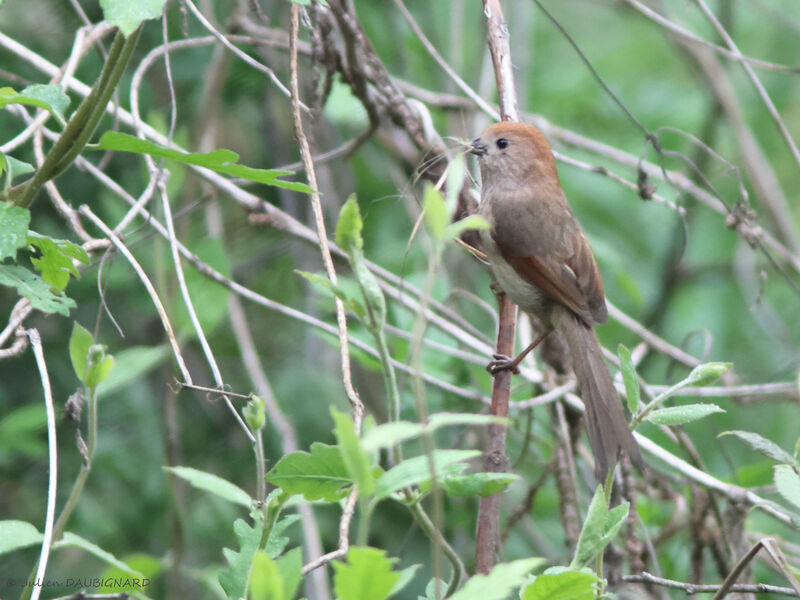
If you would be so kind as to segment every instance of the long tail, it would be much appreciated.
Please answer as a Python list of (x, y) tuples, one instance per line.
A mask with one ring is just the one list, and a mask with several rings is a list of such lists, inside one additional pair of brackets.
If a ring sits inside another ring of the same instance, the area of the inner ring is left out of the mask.
[(589, 440), (596, 461), (595, 472), (599, 481), (603, 481), (608, 471), (609, 466), (614, 464), (620, 452), (625, 452), (640, 471), (644, 466), (638, 445), (626, 421), (618, 394), (614, 386), (608, 369), (603, 360), (599, 342), (593, 329), (589, 327), (576, 315), (567, 309), (560, 307), (560, 313), (556, 319), (557, 329), (564, 337), (570, 349), (573, 361), (573, 366), (586, 410), (585, 415)]

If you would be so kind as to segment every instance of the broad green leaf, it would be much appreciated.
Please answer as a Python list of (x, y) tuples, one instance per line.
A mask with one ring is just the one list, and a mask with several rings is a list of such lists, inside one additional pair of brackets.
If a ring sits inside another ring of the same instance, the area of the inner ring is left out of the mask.
[(335, 237), (337, 245), (346, 252), (350, 252), (351, 248), (356, 248), (361, 249), (363, 246), (363, 239), (361, 234), (363, 227), (363, 222), (355, 194), (351, 194), (341, 209), (337, 223)]
[(446, 226), (442, 234), (444, 240), (454, 239), (460, 236), (463, 232), (471, 230), (487, 230), (491, 228), (490, 224), (482, 217), (478, 215), (470, 215), (466, 217), (450, 224)]
[(655, 410), (651, 412), (646, 416), (646, 420), (658, 425), (669, 425), (671, 426), (680, 425), (698, 420), (715, 413), (725, 412), (722, 408), (713, 404), (706, 403), (702, 404), (694, 404), (669, 407)]
[(449, 495), (454, 497), (473, 496), (486, 497), (504, 490), (514, 481), (520, 477), (512, 473), (498, 473), (482, 472), (463, 475), (442, 476), (441, 485)]
[(89, 263), (89, 257), (82, 247), (67, 240), (52, 239), (29, 230), (27, 237), (27, 243), (38, 248), (41, 253), (41, 258), (32, 258), (32, 264), (41, 272), (43, 280), (61, 291), (65, 288), (71, 275), (79, 278), (79, 273), (73, 262), (73, 258), (85, 263)]
[(133, 33), (143, 21), (160, 17), (165, 0), (100, 0), (106, 22), (113, 26), (117, 26), (126, 37)]
[(488, 575), (476, 575), (470, 578), (463, 587), (450, 597), (449, 600), (503, 600), (507, 598), (511, 591), (524, 584), (530, 572), (547, 562), (542, 558), (535, 557), (517, 560), (496, 565)]
[(249, 589), (249, 598), (252, 600), (284, 600), (287, 598), (285, 590), (285, 584), (278, 567), (275, 561), (264, 551), (258, 551), (253, 558), (250, 574)]
[(283, 577), (285, 594), (286, 598), (291, 599), (296, 597), (297, 591), (302, 581), (302, 574), (303, 558), (302, 547), (298, 547), (289, 551), (276, 560), (279, 570)]
[(165, 470), (186, 481), (196, 488), (210, 492), (223, 499), (236, 504), (249, 508), (254, 501), (244, 490), (232, 483), (214, 474), (188, 467), (181, 466), (169, 467), (164, 466)]
[(360, 445), (360, 441), (355, 432), (354, 424), (350, 415), (339, 411), (332, 405), (331, 412), (335, 425), (335, 434), (338, 441), (344, 463), (350, 475), (357, 486), (360, 498), (364, 499), (371, 495), (375, 486), (375, 481), (367, 454)]
[(254, 556), (258, 550), (263, 531), (263, 513), (253, 513), (261, 516), (256, 521), (254, 526), (250, 527), (243, 519), (237, 519), (233, 525), (234, 532), (238, 540), (240, 551), (236, 552), (228, 548), (223, 548), (223, 554), (230, 566), (219, 573), (218, 579), (229, 600), (238, 600), (244, 597)]
[(63, 547), (78, 547), (88, 552), (96, 557), (134, 577), (143, 578), (142, 574), (133, 569), (110, 553), (93, 543), (71, 532), (65, 532), (61, 540), (53, 544), (53, 548), (56, 549)]
[(632, 361), (630, 350), (621, 343), (618, 347), (618, 355), (620, 362), (622, 376), (626, 391), (627, 404), (631, 414), (636, 415), (640, 402), (640, 392), (639, 383), (636, 371)]
[(114, 355), (114, 363), (116, 367), (109, 375), (97, 388), (98, 396), (111, 395), (132, 382), (138, 381), (146, 374), (161, 364), (163, 360), (169, 353), (168, 346), (165, 344), (157, 346), (136, 346), (122, 350)]
[(8, 258), (16, 259), (17, 249), (26, 245), (28, 228), (30, 220), (30, 213), (27, 209), (15, 206), (8, 202), (0, 202), (0, 262)]
[(398, 559), (386, 557), (386, 551), (376, 548), (352, 546), (347, 555), (347, 562), (333, 561), (334, 575), (334, 589), (336, 596), (339, 600), (386, 600), (401, 576), (399, 572), (392, 572), (392, 566)]
[(596, 594), (597, 576), (593, 573), (584, 571), (566, 570), (556, 573), (547, 573), (536, 576), (534, 581), (523, 590), (520, 600), (594, 600)]
[(43, 539), (43, 535), (30, 523), (18, 520), (4, 520), (0, 522), (0, 555), (41, 543)]
[(788, 501), (796, 507), (800, 508), (800, 476), (792, 466), (781, 464), (774, 467), (774, 482), (779, 493)]
[(254, 169), (237, 164), (239, 157), (234, 151), (222, 149), (206, 153), (187, 153), (167, 148), (130, 135), (112, 131), (107, 131), (101, 138), (99, 143), (95, 148), (101, 150), (111, 150), (122, 151), (170, 159), (189, 164), (204, 167), (225, 174), (246, 179), (251, 181), (304, 193), (314, 192), (308, 185), (298, 182), (287, 182), (277, 178), (294, 173), (290, 171), (259, 169)]
[[(376, 499), (381, 499), (402, 488), (423, 483), (430, 480), (431, 476), (428, 457), (423, 455), (403, 461), (380, 476), (376, 483), (374, 493)], [(479, 456), (481, 452), (477, 450), (434, 450), (433, 457), (437, 479), (445, 474), (448, 467)]]
[(13, 88), (7, 87), (0, 88), (0, 109), (10, 104), (19, 104), (33, 106), (44, 109), (52, 113), (63, 127), (66, 123), (64, 117), (64, 113), (70, 102), (69, 97), (61, 91), (59, 87), (54, 85), (35, 84), (28, 86), (18, 93)]
[(328, 502), (335, 502), (347, 495), (347, 489), (353, 482), (343, 461), (339, 447), (313, 442), (310, 448), (310, 453), (296, 452), (282, 457), (266, 476), (267, 481), (283, 490), (288, 495), (303, 495), (307, 501), (322, 500)]
[(79, 380), (84, 384), (88, 365), (88, 360), (89, 350), (93, 343), (92, 334), (75, 320), (69, 342), (69, 350), (72, 366)]
[(595, 557), (604, 548), (603, 539), (608, 519), (608, 511), (602, 485), (598, 485), (587, 510), (587, 515), (580, 533), (571, 567), (576, 568), (582, 567)]
[(369, 116), (361, 101), (354, 95), (350, 85), (343, 82), (341, 76), (337, 73), (332, 79), (330, 92), (327, 97), (323, 110), (323, 114), (327, 122), (354, 130), (361, 130), (369, 126)]
[(752, 432), (737, 430), (722, 432), (718, 437), (729, 435), (733, 435), (741, 439), (751, 447), (752, 449), (777, 462), (789, 465), (795, 465), (796, 462), (794, 457), (772, 441), (757, 434)]
[(687, 385), (706, 386), (714, 383), (731, 368), (732, 363), (724, 362), (712, 362), (699, 365), (692, 370), (686, 379)]
[(449, 222), (445, 202), (440, 192), (434, 188), (432, 184), (428, 183), (426, 185), (423, 197), (423, 205), (424, 219), (430, 233), (435, 239), (442, 239), (444, 231)]
[(62, 292), (54, 293), (50, 285), (34, 273), (19, 265), (0, 265), (0, 285), (14, 287), (20, 295), (27, 298), (35, 309), (45, 313), (57, 313), (69, 317), (69, 309), (77, 307), (76, 303)]

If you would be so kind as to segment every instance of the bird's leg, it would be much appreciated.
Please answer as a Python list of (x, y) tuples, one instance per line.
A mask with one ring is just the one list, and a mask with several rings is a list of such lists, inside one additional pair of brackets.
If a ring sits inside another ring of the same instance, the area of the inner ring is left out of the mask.
[(518, 364), (523, 360), (525, 356), (538, 346), (551, 332), (553, 328), (548, 328), (543, 332), (514, 359), (502, 354), (493, 354), (493, 359), (486, 367), (487, 371), (494, 375), (502, 371), (509, 370), (515, 374), (519, 374)]

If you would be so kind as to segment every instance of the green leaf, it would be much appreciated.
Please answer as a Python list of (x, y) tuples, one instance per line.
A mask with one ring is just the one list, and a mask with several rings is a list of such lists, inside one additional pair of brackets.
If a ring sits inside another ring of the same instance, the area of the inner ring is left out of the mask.
[(41, 258), (33, 258), (32, 262), (36, 269), (40, 271), (44, 280), (55, 288), (62, 290), (66, 287), (71, 274), (79, 278), (79, 273), (73, 262), (73, 258), (85, 263), (89, 263), (89, 258), (86, 252), (79, 246), (67, 240), (52, 239), (29, 230), (27, 237), (27, 243), (38, 248), (41, 253)]
[(333, 561), (334, 575), (334, 588), (336, 596), (339, 600), (384, 600), (388, 598), (393, 588), (400, 578), (400, 573), (392, 572), (392, 566), (398, 559), (388, 559), (384, 550), (368, 547), (352, 546), (347, 555), (347, 562)]
[(257, 518), (254, 527), (250, 527), (243, 519), (237, 519), (233, 525), (234, 532), (239, 542), (240, 551), (236, 552), (228, 548), (223, 548), (223, 553), (230, 566), (219, 573), (218, 579), (229, 600), (238, 600), (244, 597), (253, 559), (258, 550), (263, 531), (263, 513), (256, 511)]
[(774, 466), (774, 482), (779, 493), (788, 501), (796, 507), (800, 508), (800, 476), (792, 466), (783, 464)]
[(442, 239), (444, 231), (448, 224), (449, 220), (446, 207), (445, 202), (440, 192), (431, 184), (427, 182), (423, 197), (423, 205), (424, 219), (430, 233), (435, 239)]
[(442, 238), (446, 240), (454, 239), (460, 236), (463, 232), (471, 230), (487, 230), (491, 228), (490, 224), (484, 218), (479, 215), (470, 215), (466, 217), (450, 224), (446, 226), (442, 234)]
[(595, 557), (604, 548), (603, 537), (608, 519), (608, 511), (602, 485), (598, 485), (588, 508), (586, 517), (579, 537), (571, 567), (576, 568), (582, 567)]
[(54, 85), (34, 84), (28, 86), (18, 93), (13, 88), (7, 87), (0, 88), (0, 109), (10, 104), (19, 104), (33, 106), (44, 109), (52, 113), (63, 127), (66, 123), (64, 113), (70, 102), (69, 97), (61, 91), (59, 87)]
[(457, 207), (459, 195), (467, 172), (464, 154), (458, 154), (447, 164), (446, 193), (446, 205), (448, 220), (451, 221)]
[(308, 185), (298, 182), (287, 182), (277, 178), (294, 173), (290, 171), (259, 169), (254, 169), (237, 164), (239, 157), (235, 152), (225, 149), (221, 149), (206, 153), (187, 153), (167, 148), (130, 135), (112, 131), (107, 131), (101, 138), (99, 143), (95, 148), (101, 150), (111, 150), (128, 152), (175, 160), (184, 163), (204, 167), (220, 173), (242, 178), (259, 183), (305, 193), (314, 192)]
[(5, 171), (7, 174), (3, 182), (3, 192), (7, 194), (14, 178), (20, 175), (32, 172), (36, 169), (29, 163), (19, 160), (9, 155), (5, 155), (0, 151), (0, 176)]
[(94, 388), (106, 378), (110, 372), (113, 366), (113, 357), (107, 354), (105, 345), (93, 344), (89, 349), (87, 361), (87, 368), (84, 377), (84, 384), (89, 388)]
[[(284, 550), (290, 541), (288, 537), (282, 535), (285, 530), (291, 525), (300, 519), (300, 514), (290, 514), (281, 519), (272, 527), (266, 544), (264, 549), (270, 557), (277, 558)], [(284, 493), (282, 498), (288, 498)], [(281, 490), (277, 490), (280, 494)]]
[[(147, 579), (151, 580), (162, 571), (162, 565), (159, 559), (144, 553), (136, 553), (124, 557), (123, 561), (127, 568), (142, 574), (144, 580), (130, 576), (129, 571), (113, 565), (108, 566), (101, 574), (100, 578), (103, 583), (96, 591), (102, 594), (120, 594), (124, 592), (141, 592), (143, 587), (147, 584)], [(134, 593), (129, 597), (138, 597)]]
[(725, 373), (731, 368), (732, 363), (726, 362), (712, 362), (699, 365), (692, 370), (686, 379), (687, 385), (706, 386), (714, 383)]
[(363, 246), (363, 239), (361, 234), (363, 227), (363, 222), (355, 194), (351, 194), (340, 210), (339, 217), (337, 223), (335, 237), (337, 245), (346, 252), (350, 252), (351, 248), (356, 248), (361, 249)]
[(249, 589), (249, 598), (252, 600), (283, 600), (287, 598), (285, 591), (285, 584), (278, 567), (275, 561), (264, 551), (258, 551), (253, 558), (250, 574)]
[(25, 246), (27, 242), (27, 235), (30, 218), (30, 213), (27, 209), (15, 206), (8, 202), (0, 202), (0, 261), (10, 258), (15, 259), (18, 248)]
[(84, 383), (88, 366), (88, 360), (89, 350), (93, 343), (93, 339), (91, 333), (76, 321), (74, 321), (69, 343), (69, 350), (71, 362), (74, 370), (79, 380)]
[(621, 343), (618, 347), (618, 355), (620, 362), (622, 376), (626, 391), (627, 403), (630, 413), (636, 416), (640, 402), (640, 393), (639, 382), (635, 368), (632, 361), (630, 350)]
[(647, 420), (658, 425), (680, 425), (698, 420), (715, 413), (727, 412), (717, 405), (704, 403), (705, 404), (694, 404), (663, 408), (652, 411), (646, 417)]
[(789, 465), (796, 465), (795, 458), (772, 441), (757, 434), (752, 432), (737, 430), (722, 432), (718, 437), (722, 437), (728, 435), (733, 435), (741, 439), (751, 447), (752, 449), (777, 462)]
[[(445, 597), (448, 586), (446, 582), (436, 578), (432, 578), (425, 587), (425, 596), (418, 596), (416, 600), (440, 600)], [(437, 593), (437, 586), (438, 588), (438, 596)]]
[(161, 364), (163, 360), (169, 353), (168, 346), (166, 344), (157, 346), (136, 346), (122, 350), (114, 355), (114, 362), (116, 366), (102, 383), (97, 386), (97, 396), (111, 395), (132, 382), (138, 381), (146, 374)]
[(255, 394), (251, 393), (250, 398), (246, 405), (241, 409), (246, 423), (253, 430), (258, 430), (263, 429), (266, 423), (265, 406), (265, 399), (262, 397)]
[(63, 547), (77, 547), (86, 551), (110, 565), (115, 567), (134, 577), (143, 578), (142, 574), (133, 569), (110, 553), (93, 543), (71, 532), (65, 532), (61, 540), (53, 544), (53, 548), (56, 549)]
[(594, 573), (583, 571), (565, 570), (557, 573), (546, 573), (535, 577), (533, 583), (525, 587), (521, 596), (521, 600), (594, 600), (596, 593), (596, 586), (599, 580)]
[(534, 557), (497, 564), (488, 575), (476, 575), (470, 578), (463, 587), (449, 598), (449, 600), (505, 600), (511, 591), (524, 584), (529, 573), (546, 562), (543, 558)]
[(310, 448), (310, 454), (305, 452), (296, 452), (282, 457), (266, 476), (267, 481), (283, 490), (288, 496), (302, 494), (308, 501), (322, 500), (328, 502), (335, 502), (346, 496), (348, 492), (346, 488), (353, 483), (341, 455), (339, 447), (313, 442)]
[(322, 288), (333, 295), (341, 299), (347, 309), (355, 314), (362, 320), (366, 313), (364, 306), (359, 300), (350, 296), (344, 288), (337, 284), (333, 284), (326, 276), (299, 270), (295, 270), (295, 272), (314, 284)]
[(160, 17), (165, 0), (99, 0), (104, 13), (105, 21), (111, 25), (119, 27), (120, 31), (127, 37), (135, 31), (143, 21)]
[(62, 292), (54, 293), (51, 286), (34, 273), (21, 266), (15, 265), (0, 265), (0, 285), (15, 287), (20, 295), (27, 298), (35, 309), (45, 313), (58, 313), (69, 317), (69, 309), (77, 307), (76, 303)]
[(426, 433), (432, 433), (441, 427), (456, 425), (469, 425), (478, 426), (494, 424), (508, 424), (510, 419), (488, 415), (461, 413), (449, 413), (443, 412), (432, 415), (429, 419), (427, 425), (405, 421), (398, 421), (382, 424), (371, 429), (362, 436), (362, 446), (368, 453), (383, 448), (387, 448), (422, 435)]
[(43, 535), (30, 523), (18, 520), (4, 520), (0, 522), (0, 555), (41, 543), (43, 539)]
[(486, 497), (504, 490), (514, 481), (518, 480), (520, 477), (512, 473), (499, 473), (481, 472), (464, 475), (452, 475), (442, 477), (441, 482), (442, 486), (449, 495), (454, 497), (473, 496)]
[(254, 501), (244, 490), (232, 483), (214, 474), (188, 467), (180, 466), (170, 467), (164, 466), (165, 470), (186, 481), (196, 488), (212, 493), (221, 498), (230, 502), (249, 508)]
[(357, 486), (360, 498), (364, 499), (371, 495), (375, 486), (375, 481), (368, 456), (360, 445), (360, 441), (356, 434), (352, 417), (348, 414), (339, 411), (331, 405), (331, 412), (335, 425), (335, 433), (342, 454), (342, 458), (352, 479)]
[(601, 542), (603, 547), (610, 543), (616, 536), (628, 516), (630, 507), (629, 503), (625, 502), (615, 507), (608, 511), (606, 523)]
[(295, 598), (299, 587), (302, 581), (302, 574), (303, 558), (302, 547), (298, 547), (291, 550), (276, 560), (280, 572), (282, 575), (284, 582), (285, 598), (290, 599)]
[(46, 436), (41, 435), (46, 425), (46, 411), (43, 404), (23, 404), (15, 409), (7, 410), (0, 420), (0, 462), (10, 460), (18, 460), (23, 457), (32, 458), (38, 458), (45, 455), (47, 447)]
[[(380, 476), (375, 485), (374, 494), (376, 499), (381, 499), (402, 488), (423, 483), (430, 480), (431, 475), (427, 456), (423, 455), (403, 461)], [(433, 454), (436, 475), (439, 479), (445, 474), (451, 474), (447, 469), (453, 465), (479, 456), (481, 452), (477, 450), (435, 450)]]
[(416, 573), (422, 565), (420, 564), (415, 564), (406, 568), (399, 572), (400, 576), (390, 591), (389, 596), (393, 596), (407, 586), (414, 577)]

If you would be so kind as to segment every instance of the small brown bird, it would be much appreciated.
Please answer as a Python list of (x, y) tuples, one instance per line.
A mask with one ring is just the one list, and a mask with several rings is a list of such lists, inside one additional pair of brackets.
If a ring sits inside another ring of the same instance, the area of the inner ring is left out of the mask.
[(471, 144), (470, 151), (478, 156), (482, 181), (482, 191), (479, 212), (491, 225), (491, 229), (480, 231), (484, 250), (496, 279), (506, 294), (524, 311), (536, 316), (548, 329), (514, 360), (497, 354), (487, 368), (493, 373), (507, 368), (515, 372), (521, 359), (554, 329), (566, 340), (586, 410), (587, 431), (596, 462), (595, 472), (601, 481), (623, 450), (641, 470), (643, 461), (637, 444), (627, 424), (618, 395), (604, 361), (593, 325), (606, 322), (607, 314), (601, 275), (585, 234), (575, 217), (562, 190), (550, 145), (540, 130), (533, 126), (519, 123), (503, 122), (491, 125)]

